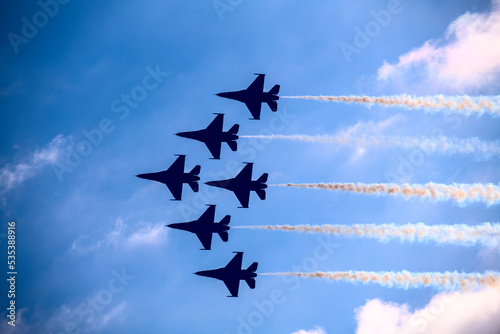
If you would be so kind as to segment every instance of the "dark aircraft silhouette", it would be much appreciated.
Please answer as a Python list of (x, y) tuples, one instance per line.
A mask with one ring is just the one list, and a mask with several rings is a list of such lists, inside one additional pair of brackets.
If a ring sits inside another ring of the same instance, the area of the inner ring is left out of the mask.
[(137, 177), (163, 183), (167, 186), (174, 197), (175, 200), (181, 200), (183, 183), (187, 183), (194, 192), (198, 192), (199, 186), (197, 181), (200, 180), (198, 175), (201, 169), (200, 165), (196, 165), (189, 173), (184, 173), (185, 155), (177, 155), (178, 157), (174, 163), (166, 170), (161, 172), (141, 174), (137, 175)]
[(215, 205), (209, 205), (208, 209), (196, 220), (188, 222), (170, 224), (166, 226), (176, 229), (187, 231), (196, 234), (198, 238), (201, 242), (205, 250), (211, 250), (212, 234), (217, 232), (224, 242), (228, 242), (228, 232), (231, 215), (226, 215), (219, 223), (215, 223), (214, 219), (215, 215)]
[(280, 86), (276, 85), (268, 92), (264, 92), (264, 80), (265, 74), (256, 74), (258, 76), (247, 89), (238, 91), (218, 93), (217, 96), (235, 100), (245, 103), (252, 115), (254, 120), (259, 120), (260, 116), (262, 103), (267, 103), (273, 112), (277, 111), (277, 100), (280, 98), (276, 95), (279, 93)]
[(267, 182), (268, 174), (264, 173), (255, 181), (251, 180), (252, 176), (253, 163), (246, 163), (246, 165), (236, 177), (230, 179), (224, 180), (206, 182), (207, 185), (223, 188), (234, 192), (243, 208), (248, 208), (250, 193), (250, 191), (255, 191), (261, 200), (265, 200), (266, 196), (265, 190), (268, 186), (264, 183)]
[(227, 297), (238, 297), (239, 286), (240, 280), (245, 280), (248, 285), (251, 289), (255, 288), (255, 278), (257, 275), (255, 272), (258, 266), (257, 262), (252, 263), (247, 269), (241, 269), (243, 252), (233, 252), (237, 254), (234, 257), (225, 267), (217, 269), (195, 272), (196, 275), (214, 278), (223, 281), (231, 294), (232, 295)]
[(182, 132), (175, 134), (178, 136), (193, 139), (205, 143), (205, 144), (211, 153), (214, 159), (220, 159), (220, 155), (222, 142), (226, 142), (232, 151), (237, 151), (237, 146), (236, 139), (238, 139), (237, 133), (240, 125), (236, 124), (231, 127), (229, 131), (225, 132), (223, 130), (223, 120), (224, 114), (217, 114), (216, 118), (212, 121), (206, 129), (196, 131)]

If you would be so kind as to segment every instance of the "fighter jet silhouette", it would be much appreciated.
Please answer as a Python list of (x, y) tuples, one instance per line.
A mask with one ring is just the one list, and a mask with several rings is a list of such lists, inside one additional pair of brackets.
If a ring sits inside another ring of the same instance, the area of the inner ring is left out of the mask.
[(206, 129), (196, 131), (182, 132), (175, 134), (178, 136), (193, 139), (205, 143), (205, 144), (211, 153), (214, 159), (220, 159), (220, 155), (222, 142), (226, 142), (232, 151), (237, 151), (237, 146), (236, 139), (238, 139), (237, 133), (240, 125), (236, 124), (231, 127), (229, 131), (225, 132), (223, 130), (223, 120), (224, 114), (217, 114), (216, 118), (212, 121)]
[(214, 278), (220, 280), (222, 280), (228, 289), (231, 295), (230, 297), (238, 297), (238, 295), (240, 280), (244, 280), (252, 290), (255, 288), (255, 278), (257, 275), (255, 272), (258, 266), (257, 262), (252, 263), (247, 269), (241, 269), (243, 252), (233, 252), (237, 254), (234, 257), (225, 267), (217, 269), (196, 272), (195, 274), (201, 276)]
[(265, 200), (266, 196), (265, 190), (268, 186), (264, 183), (267, 182), (268, 174), (264, 173), (256, 180), (251, 180), (252, 176), (253, 163), (248, 163), (247, 161), (246, 165), (236, 177), (227, 180), (211, 181), (205, 183), (208, 185), (218, 187), (233, 191), (243, 208), (248, 208), (250, 193), (250, 191), (255, 191), (261, 200)]
[(276, 95), (279, 93), (280, 86), (276, 85), (268, 92), (264, 92), (264, 80), (265, 74), (256, 74), (258, 76), (247, 89), (238, 91), (228, 92), (224, 92), (216, 94), (218, 96), (239, 101), (245, 103), (252, 115), (254, 120), (260, 120), (261, 107), (263, 102), (267, 103), (273, 112), (277, 111), (277, 100), (280, 98)]
[(178, 157), (174, 163), (166, 170), (161, 172), (141, 174), (137, 175), (137, 177), (163, 183), (167, 186), (174, 197), (174, 200), (181, 200), (183, 183), (187, 183), (194, 192), (198, 192), (199, 186), (197, 181), (200, 180), (198, 175), (201, 169), (200, 165), (196, 165), (189, 173), (184, 173), (185, 159), (185, 155), (177, 155)]
[(219, 223), (215, 223), (214, 219), (216, 205), (209, 205), (208, 209), (196, 220), (188, 222), (171, 224), (165, 225), (171, 228), (187, 231), (196, 234), (196, 235), (202, 244), (205, 250), (211, 250), (212, 234), (217, 232), (224, 242), (228, 242), (228, 233), (231, 216), (227, 214)]

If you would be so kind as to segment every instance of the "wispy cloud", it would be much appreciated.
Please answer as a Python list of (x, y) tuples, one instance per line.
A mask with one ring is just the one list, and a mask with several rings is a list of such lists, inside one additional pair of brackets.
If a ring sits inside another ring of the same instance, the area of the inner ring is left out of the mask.
[(2, 97), (6, 97), (19, 93), (20, 89), (23, 84), (23, 80), (19, 79), (10, 84), (10, 85), (4, 88), (2, 87), (0, 87), (0, 96)]
[(314, 329), (306, 330), (301, 330), (293, 332), (292, 334), (326, 334), (326, 331), (322, 328), (318, 326), (317, 325)]
[[(75, 332), (82, 333), (93, 333), (100, 332), (106, 328), (110, 323), (123, 320), (127, 307), (126, 302), (122, 301), (122, 302), (108, 311), (101, 305), (97, 305), (99, 306), (98, 310), (92, 309), (89, 305), (81, 304), (78, 307), (65, 304), (61, 306), (53, 313), (43, 317), (40, 320), (36, 325), (38, 329), (43, 329), (45, 333), (58, 333), (63, 331), (68, 328), (74, 328)], [(38, 316), (42, 316), (42, 312), (36, 311)]]
[(0, 168), (0, 195), (8, 191), (32, 177), (43, 167), (49, 164), (51, 164), (57, 161), (62, 153), (65, 146), (68, 142), (68, 138), (61, 135), (58, 135), (47, 144), (44, 148), (36, 150), (23, 159), (24, 160), (17, 163), (11, 163)]
[(18, 309), (16, 313), (15, 326), (9, 325), (10, 318), (7, 318), (7, 312), (0, 313), (0, 317), (3, 321), (0, 321), (0, 333), (5, 334), (25, 334), (33, 333), (33, 328), (26, 323), (25, 316), (26, 311), (28, 311), (28, 308), (22, 308)]
[(497, 267), (500, 263), (500, 238), (497, 238), (492, 240), (488, 243), (486, 248), (482, 249), (478, 252), (478, 257), (481, 263), (488, 267)]
[(157, 246), (165, 242), (167, 234), (167, 230), (164, 225), (164, 223), (150, 224), (143, 223), (134, 231), (129, 231), (128, 227), (124, 222), (122, 218), (118, 217), (115, 222), (114, 228), (107, 233), (103, 238), (95, 240), (88, 236), (81, 237), (74, 241), (70, 249), (70, 252), (81, 254), (92, 252), (102, 248), (112, 247), (119, 248), (132, 248), (144, 245)]
[(493, 84), (498, 84), (500, 76), (500, 0), (492, 0), (492, 11), (488, 13), (465, 13), (452, 22), (448, 27), (443, 37), (427, 41), (423, 45), (400, 56), (396, 64), (385, 63), (378, 69), (378, 80), (383, 83), (410, 86), (416, 84), (422, 87), (430, 87), (438, 91), (446, 90), (450, 92), (461, 93), (473, 90), (482, 89)]
[[(334, 136), (341, 137), (353, 137), (363, 135), (377, 134), (381, 133), (385, 130), (401, 122), (405, 119), (401, 114), (397, 114), (384, 120), (377, 122), (372, 121), (364, 122), (360, 121), (353, 125), (345, 128), (340, 129)], [(355, 152), (353, 154), (350, 160), (351, 163), (357, 160), (363, 156), (367, 151), (366, 147), (360, 146), (356, 146)]]
[(448, 333), (457, 334), (467, 334), (471, 333), (494, 334), (500, 333), (500, 324), (498, 320), (500, 316), (500, 291), (496, 288), (487, 288), (480, 291), (472, 291), (460, 293), (441, 293), (433, 297), (429, 304), (412, 312), (407, 304), (399, 305), (391, 302), (386, 303), (378, 299), (370, 300), (363, 306), (356, 309), (357, 329), (356, 334), (374, 334), (378, 333), (395, 334), (415, 334), (419, 333), (436, 334)]
[(109, 323), (115, 320), (121, 320), (123, 319), (123, 315), (127, 307), (126, 302), (122, 301), (121, 303), (112, 309), (107, 313), (103, 314), (103, 315), (99, 324), (98, 323), (98, 327), (103, 328)]

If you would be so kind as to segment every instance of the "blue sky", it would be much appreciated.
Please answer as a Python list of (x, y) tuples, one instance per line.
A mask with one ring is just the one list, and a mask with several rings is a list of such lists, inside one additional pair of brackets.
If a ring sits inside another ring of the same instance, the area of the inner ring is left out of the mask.
[[(9, 221), (17, 221), (17, 327), (7, 326), (4, 310), (0, 327), (6, 333), (133, 333), (375, 333), (378, 327), (389, 333), (403, 331), (393, 323), (415, 316), (419, 325), (404, 327), (408, 333), (447, 327), (450, 333), (461, 333), (483, 315), (486, 319), (482, 333), (498, 330), (499, 302), (491, 291), (450, 296), (430, 288), (406, 290), (369, 285), (260, 276), (255, 291), (242, 284), (239, 298), (228, 298), (223, 283), (191, 274), (196, 271), (221, 267), (231, 259), (233, 251), (244, 251), (243, 267), (259, 261), (259, 272), (360, 270), (389, 271), (500, 271), (500, 245), (465, 247), (341, 238), (330, 236), (232, 229), (226, 244), (215, 236), (211, 252), (202, 252), (195, 236), (166, 228), (162, 225), (198, 218), (207, 204), (217, 204), (216, 219), (232, 214), (231, 225), (397, 223), (470, 224), (499, 221), (499, 206), (476, 203), (460, 206), (455, 203), (299, 189), (269, 187), (265, 202), (251, 194), (250, 209), (240, 209), (233, 194), (201, 185), (197, 195), (185, 187), (182, 202), (170, 202), (171, 195), (163, 185), (135, 178), (136, 174), (164, 170), (175, 160), (174, 154), (186, 154), (186, 170), (201, 164), (201, 182), (235, 175), (245, 160), (254, 162), (254, 176), (269, 172), (269, 183), (306, 182), (499, 183), (499, 159), (479, 159), (473, 155), (424, 154), (420, 151), (385, 147), (360, 147), (240, 138), (237, 153), (223, 147), (220, 161), (209, 160), (210, 154), (202, 144), (172, 135), (177, 132), (205, 128), (217, 113), (225, 113), (225, 129), (238, 122), (241, 135), (269, 134), (431, 136), (437, 131), (448, 137), (477, 137), (485, 141), (498, 141), (499, 117), (428, 114), (420, 110), (281, 99), (276, 114), (263, 105), (261, 121), (248, 121), (250, 114), (242, 104), (214, 96), (218, 92), (245, 88), (254, 79), (253, 73), (266, 73), (265, 89), (281, 84), (280, 95), (402, 94), (427, 95), (444, 94), (499, 95), (500, 82), (498, 8), (489, 1), (399, 1), (344, 1), (292, 4), (287, 1), (151, 1), (67, 2), (22, 43), (12, 42), (12, 33), (22, 37), (25, 20), (43, 19), (39, 2), (2, 3), (1, 33), (0, 122), (0, 208), (3, 234)], [(365, 44), (356, 46), (356, 31), (375, 21), (373, 13), (396, 8), (386, 23)], [(122, 96), (147, 92), (134, 104), (126, 105)], [(460, 330), (449, 327), (451, 318), (466, 321)], [(340, 45), (355, 46), (359, 52), (346, 56)], [(86, 133), (94, 133), (94, 143), (85, 147)], [(1, 296), (9, 289), (2, 279)], [(392, 72), (380, 72), (385, 63)], [(2, 297), (2, 310), (9, 301)], [(469, 309), (460, 311), (463, 302)], [(4, 250), (6, 238), (0, 238)]]

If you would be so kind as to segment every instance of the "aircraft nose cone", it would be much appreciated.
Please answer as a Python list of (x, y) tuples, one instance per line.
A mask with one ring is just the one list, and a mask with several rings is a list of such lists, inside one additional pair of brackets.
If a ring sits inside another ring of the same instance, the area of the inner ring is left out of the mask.
[(176, 228), (176, 224), (174, 223), (172, 224), (168, 224), (165, 226), (172, 228)]
[(215, 94), (220, 97), (227, 98), (231, 97), (230, 96), (229, 92), (223, 92)]
[(186, 132), (178, 132), (180, 133), (176, 133), (175, 135), (186, 138), (188, 137), (188, 133)]
[(194, 274), (200, 276), (205, 276), (206, 278), (206, 271), (197, 271), (199, 272), (195, 272)]
[(210, 186), (214, 186), (217, 187), (218, 185), (218, 181), (210, 181), (208, 182), (204, 183), (208, 185)]
[(142, 174), (136, 175), (136, 176), (142, 179), (150, 180), (154, 181), (158, 181), (158, 174), (156, 173), (144, 173), (146, 174)]

